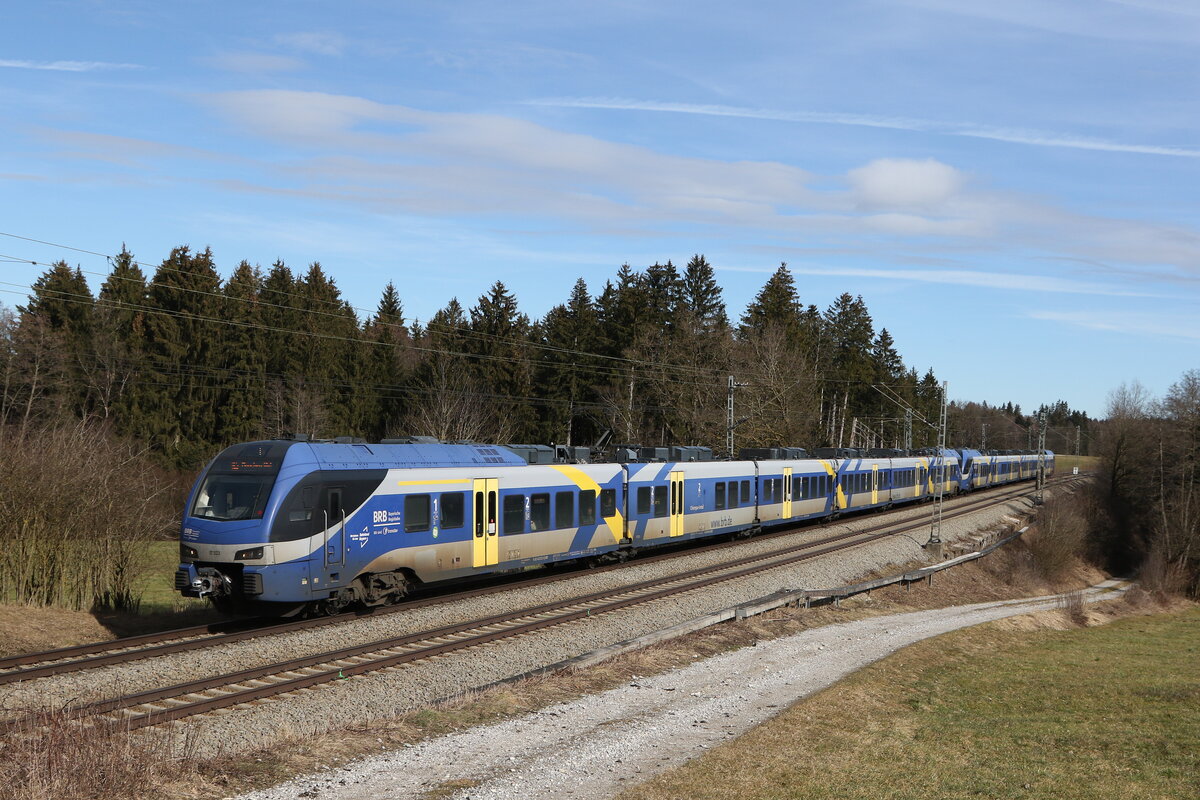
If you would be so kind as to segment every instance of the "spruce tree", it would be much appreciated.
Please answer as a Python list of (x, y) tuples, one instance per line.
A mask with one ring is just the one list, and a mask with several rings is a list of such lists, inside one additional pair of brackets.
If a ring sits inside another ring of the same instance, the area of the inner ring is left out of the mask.
[(787, 268), (786, 262), (779, 266), (748, 306), (741, 319), (740, 334), (744, 337), (762, 333), (770, 326), (781, 327), (790, 337), (799, 337), (803, 320), (803, 307), (799, 299), (791, 272)]
[(464, 342), (466, 351), (471, 354), (475, 375), (485, 391), (495, 396), (496, 413), (506, 416), (513, 436), (527, 440), (535, 435), (535, 418), (528, 399), (532, 393), (532, 371), (528, 350), (529, 318), (519, 311), (517, 301), (500, 280), (496, 281), (488, 292), (480, 297), (470, 312), (470, 337)]
[(218, 414), (219, 439), (223, 444), (255, 439), (262, 435), (266, 402), (266, 332), (262, 328), (260, 299), (264, 278), (260, 269), (243, 260), (225, 284), (222, 317), (229, 323), (223, 327), (217, 359), (222, 370), (222, 398)]
[(600, 337), (596, 310), (583, 277), (576, 281), (567, 304), (553, 307), (536, 328), (536, 338), (545, 348), (538, 350), (538, 367), (535, 373), (535, 383), (539, 395), (549, 401), (541, 409), (543, 439), (574, 444), (589, 440), (597, 433), (580, 406), (594, 404), (594, 388), (598, 361), (593, 355)]
[(297, 288), (299, 296), (298, 342), (301, 376), (294, 386), (293, 403), (293, 424), (297, 432), (303, 431), (326, 436), (361, 434), (363, 421), (362, 393), (357, 390), (359, 363), (357, 358), (360, 329), (354, 312), (342, 298), (334, 280), (326, 274), (319, 263), (313, 262)]
[(714, 270), (703, 255), (695, 254), (686, 266), (683, 281), (683, 304), (688, 311), (699, 330), (707, 331), (724, 330), (729, 324), (721, 288), (715, 278)]
[(146, 326), (147, 381), (141, 386), (141, 417), (139, 421), (143, 435), (175, 465), (182, 467), (201, 464), (218, 440), (216, 433), (216, 412), (219, 374), (215, 370), (215, 346), (222, 332), (215, 320), (219, 312), (220, 282), (209, 249), (193, 254), (187, 246), (176, 247), (159, 267), (149, 287)]
[(147, 289), (146, 277), (132, 255), (123, 244), (122, 251), (113, 260), (113, 269), (102, 285), (97, 298), (93, 342), (94, 365), (89, 384), (92, 405), (102, 417), (115, 417), (119, 429), (126, 432), (136, 429), (135, 419), (140, 413), (135, 401), (138, 396), (134, 385), (146, 380), (144, 357), (145, 350)]
[(670, 332), (677, 328), (684, 305), (684, 283), (673, 263), (669, 260), (665, 265), (656, 263), (647, 268), (640, 278), (644, 307), (644, 323), (649, 329)]
[(367, 430), (372, 436), (380, 438), (397, 432), (404, 410), (404, 390), (402, 385), (405, 380), (409, 335), (404, 323), (403, 309), (399, 294), (393, 283), (389, 282), (385, 288), (374, 316), (367, 321), (364, 329), (365, 379), (371, 388), (365, 424)]

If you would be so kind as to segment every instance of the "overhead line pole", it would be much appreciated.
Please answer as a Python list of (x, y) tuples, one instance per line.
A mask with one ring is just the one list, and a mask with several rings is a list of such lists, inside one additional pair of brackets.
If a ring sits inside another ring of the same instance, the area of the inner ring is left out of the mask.
[(736, 425), (734, 417), (734, 392), (735, 388), (741, 388), (749, 386), (749, 383), (740, 382), (736, 382), (734, 375), (728, 375), (727, 403), (727, 459), (731, 460), (734, 458), (733, 441), (733, 435)]
[(1046, 462), (1045, 447), (1046, 425), (1046, 411), (1041, 411), (1038, 416), (1038, 450), (1037, 473), (1037, 483), (1034, 498), (1034, 504), (1040, 506), (1044, 503), (1045, 471)]
[(944, 493), (946, 480), (946, 463), (945, 459), (947, 424), (947, 390), (948, 384), (944, 381), (941, 388), (940, 419), (938, 430), (937, 462), (938, 466), (934, 508), (932, 514), (930, 538), (925, 547), (935, 552), (935, 557), (940, 558), (942, 549), (941, 532)]

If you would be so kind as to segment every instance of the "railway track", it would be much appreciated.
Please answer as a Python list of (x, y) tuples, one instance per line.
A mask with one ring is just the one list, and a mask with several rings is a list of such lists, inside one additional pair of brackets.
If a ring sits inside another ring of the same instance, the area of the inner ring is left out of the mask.
[[(517, 585), (523, 588), (569, 580), (583, 568), (576, 566), (533, 578), (522, 576), (505, 576), (498, 581), (494, 578), (481, 587), (451, 593), (416, 598), (393, 605), (362, 612), (283, 622), (272, 619), (249, 619), (195, 626), (48, 651), (24, 654), (0, 659), (0, 685), (30, 680), (172, 654), (229, 644), (250, 639), (313, 629), (357, 619), (381, 616), (508, 591)], [(1003, 487), (996, 494), (958, 496), (950, 513), (960, 514), (1032, 492), (1023, 484), (1018, 487)], [(647, 564), (734, 547), (742, 540), (733, 539), (700, 546), (691, 546), (637, 558), (635, 564)], [(760, 534), (755, 539), (762, 541), (794, 534), (801, 526), (788, 527)], [(857, 533), (871, 533), (890, 529), (896, 523), (884, 520)], [(624, 562), (592, 568), (592, 574), (622, 568)], [(889, 512), (896, 514), (921, 508), (917, 506), (902, 506)], [(815, 545), (834, 541), (835, 537), (818, 540)], [(1067, 482), (1069, 478), (1059, 478), (1052, 483)]]
[[(918, 518), (899, 523), (883, 522), (863, 530), (839, 534), (781, 550), (759, 554), (604, 591), (578, 596), (533, 607), (291, 660), (110, 699), (79, 707), (77, 711), (100, 721), (135, 729), (288, 694), (373, 671), (383, 670), (606, 613), (793, 564), (877, 540), (927, 528), (928, 519)], [(1030, 493), (1025, 488), (1005, 491), (958, 505), (944, 515), (948, 519), (968, 514), (980, 508)], [(11, 729), (16, 723), (0, 726)]]

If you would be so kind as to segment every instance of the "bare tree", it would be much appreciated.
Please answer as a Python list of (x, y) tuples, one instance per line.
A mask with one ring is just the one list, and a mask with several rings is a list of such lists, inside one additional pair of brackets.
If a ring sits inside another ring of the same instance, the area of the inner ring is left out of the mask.
[(431, 357), (420, 383), (412, 394), (406, 415), (400, 425), (401, 430), (410, 434), (431, 436), (443, 441), (481, 441), (501, 443), (511, 442), (514, 431), (513, 419), (494, 399), (481, 392), (464, 367), (461, 359), (438, 353)]

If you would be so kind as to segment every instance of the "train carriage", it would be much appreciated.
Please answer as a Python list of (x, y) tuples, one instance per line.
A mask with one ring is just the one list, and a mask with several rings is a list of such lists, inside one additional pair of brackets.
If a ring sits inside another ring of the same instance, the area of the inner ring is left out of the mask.
[(926, 484), (929, 464), (927, 458), (917, 457), (902, 457), (891, 459), (889, 469), (888, 500), (893, 505), (919, 501), (928, 495)]
[(756, 462), (759, 518), (761, 526), (768, 527), (826, 516), (844, 507), (838, 506), (834, 492), (839, 462), (833, 459), (789, 459), (785, 460), (765, 460)]
[(635, 547), (747, 529), (755, 524), (756, 513), (753, 464), (749, 462), (665, 462), (667, 463), (628, 464), (628, 519), (631, 541)]

